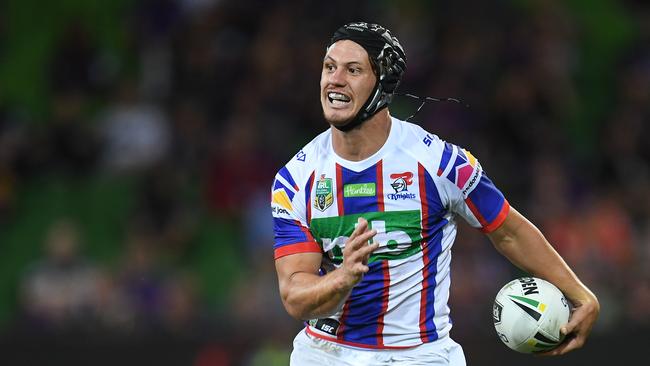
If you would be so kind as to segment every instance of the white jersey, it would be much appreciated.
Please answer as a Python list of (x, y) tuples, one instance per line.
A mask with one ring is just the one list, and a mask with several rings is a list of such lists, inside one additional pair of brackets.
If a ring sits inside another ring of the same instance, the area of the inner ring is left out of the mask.
[(323, 254), (321, 272), (326, 273), (341, 265), (343, 248), (359, 217), (364, 217), (377, 232), (373, 240), (381, 245), (369, 259), (370, 270), (354, 288), (342, 308), (333, 317), (308, 321), (306, 331), (313, 336), (348, 345), (370, 348), (394, 348), (411, 347), (436, 340), (448, 334), (451, 328), (448, 303), (450, 280), (451, 248), (456, 235), (455, 217), (460, 216), (471, 225), (486, 232), (496, 229), (506, 217), (509, 207), (508, 202), (486, 175), (475, 157), (467, 151), (444, 141), (413, 124), (393, 118), (388, 139), (379, 151), (363, 161), (347, 161), (333, 151), (330, 130), (325, 131), (309, 143), (277, 173), (272, 188), (272, 207), (275, 235), (275, 258), (298, 253), (314, 252)]

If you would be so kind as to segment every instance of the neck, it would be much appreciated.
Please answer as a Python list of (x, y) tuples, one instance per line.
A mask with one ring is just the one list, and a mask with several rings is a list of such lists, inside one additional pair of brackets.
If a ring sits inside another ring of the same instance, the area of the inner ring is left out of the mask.
[(359, 126), (349, 131), (345, 132), (339, 130), (335, 128), (331, 127), (333, 148), (337, 155), (347, 160), (354, 161), (361, 161), (375, 154), (385, 143), (389, 135), (391, 127), (391, 120), (387, 107), (364, 122)]

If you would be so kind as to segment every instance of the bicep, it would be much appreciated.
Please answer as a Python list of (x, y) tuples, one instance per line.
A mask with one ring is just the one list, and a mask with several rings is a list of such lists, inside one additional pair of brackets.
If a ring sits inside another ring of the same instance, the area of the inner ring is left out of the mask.
[(517, 233), (522, 227), (531, 225), (518, 211), (511, 207), (510, 206), (509, 212), (499, 227), (498, 227), (493, 231), (486, 234), (491, 241), (498, 250), (506, 249), (509, 243), (512, 243), (517, 235)]
[(493, 231), (487, 234), (487, 235), (497, 250), (514, 264), (527, 271), (539, 271), (543, 265), (545, 260), (556, 256), (555, 251), (547, 241), (537, 227), (516, 210), (511, 208), (503, 223)]

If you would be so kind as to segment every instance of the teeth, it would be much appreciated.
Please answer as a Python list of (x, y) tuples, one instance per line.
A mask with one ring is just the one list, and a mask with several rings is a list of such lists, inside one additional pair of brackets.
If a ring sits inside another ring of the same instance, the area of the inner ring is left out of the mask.
[(328, 95), (328, 99), (329, 97), (330, 101), (335, 101), (333, 100), (344, 102), (349, 102), (350, 100), (351, 99), (347, 96), (346, 95), (334, 92), (329, 92)]

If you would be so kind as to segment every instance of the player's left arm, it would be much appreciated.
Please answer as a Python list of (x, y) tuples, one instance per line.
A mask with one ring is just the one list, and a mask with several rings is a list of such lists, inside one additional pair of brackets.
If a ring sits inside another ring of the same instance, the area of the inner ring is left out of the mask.
[(534, 276), (545, 279), (560, 288), (574, 306), (569, 322), (560, 331), (567, 336), (562, 344), (550, 351), (543, 353), (543, 355), (561, 355), (583, 346), (599, 314), (600, 308), (598, 300), (591, 290), (584, 285), (563, 259), (546, 239), (539, 229), (511, 206), (509, 213), (503, 223), (496, 229), (487, 235), (498, 251), (518, 267)]

